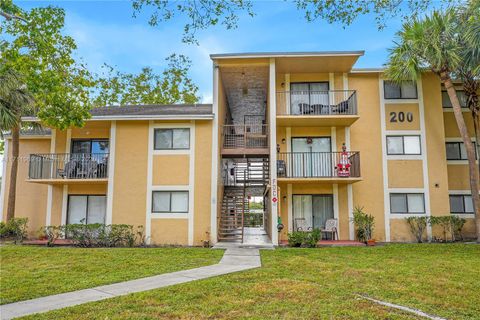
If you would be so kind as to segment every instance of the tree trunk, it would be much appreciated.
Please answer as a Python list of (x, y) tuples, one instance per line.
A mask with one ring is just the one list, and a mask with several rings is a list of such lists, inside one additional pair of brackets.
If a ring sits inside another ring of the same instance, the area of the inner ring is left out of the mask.
[[(10, 173), (10, 180), (8, 198), (6, 218), (7, 221), (14, 218), (15, 211), (16, 189), (17, 178), (18, 166), (19, 148), (19, 144), (20, 126), (15, 126), (11, 131), (12, 144), (11, 161), (12, 161)], [(8, 160), (8, 155), (5, 155), (7, 158)]]
[[(467, 106), (471, 112), (473, 122), (475, 131), (476, 145), (475, 143), (477, 157), (480, 156), (480, 108), (478, 92), (480, 84), (471, 73), (467, 72), (463, 72), (462, 75), (463, 83), (463, 87), (466, 97)], [(480, 169), (480, 160), (479, 162), (479, 171)]]
[(440, 74), (441, 79), (444, 84), (452, 104), (455, 117), (466, 151), (468, 160), (470, 184), (475, 216), (477, 242), (480, 242), (480, 207), (479, 184), (479, 170), (476, 164), (475, 151), (464, 120), (460, 104), (454, 86), (450, 77), (445, 71)]

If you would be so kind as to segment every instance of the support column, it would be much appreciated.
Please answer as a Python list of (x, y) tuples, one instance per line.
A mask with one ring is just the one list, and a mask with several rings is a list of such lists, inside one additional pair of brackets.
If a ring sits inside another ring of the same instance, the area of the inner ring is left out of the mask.
[[(52, 206), (53, 200), (53, 185), (49, 184), (47, 187), (47, 201), (46, 216), (46, 220), (45, 225), (50, 227), (51, 223)], [(50, 153), (55, 153), (56, 143), (56, 129), (52, 129), (51, 132), (51, 136)], [(51, 176), (54, 177), (53, 172), (51, 172)], [(53, 170), (53, 165), (51, 169)]]
[(218, 66), (214, 64), (213, 69), (213, 110), (214, 117), (212, 125), (212, 151), (211, 186), (211, 199), (210, 240), (213, 245), (217, 242), (217, 208), (218, 182), (218, 164), (219, 156), (218, 138), (219, 129), (218, 127), (219, 123), (218, 114), (218, 102), (219, 70)]
[(9, 146), (8, 139), (5, 139), (4, 146), (3, 162), (2, 173), (2, 178), (0, 194), (0, 221), (3, 221), (3, 213), (5, 206), (5, 196), (7, 191), (6, 188), (6, 181), (7, 169), (9, 153)]
[(108, 173), (107, 199), (106, 215), (106, 219), (105, 224), (112, 224), (113, 216), (113, 206), (114, 184), (115, 161), (116, 139), (116, 121), (112, 121), (111, 123), (109, 145)]
[(270, 58), (269, 71), (269, 115), (270, 149), (270, 181), (271, 191), (270, 195), (271, 207), (271, 239), (273, 245), (278, 245), (278, 234), (277, 230), (278, 210), (278, 201), (277, 178), (277, 155), (276, 146), (277, 142), (276, 135), (276, 81), (275, 58)]

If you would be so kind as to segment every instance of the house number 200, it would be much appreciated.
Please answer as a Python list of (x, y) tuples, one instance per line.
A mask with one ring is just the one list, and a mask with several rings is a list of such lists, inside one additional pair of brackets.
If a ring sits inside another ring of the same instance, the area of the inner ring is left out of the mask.
[(405, 120), (408, 122), (412, 122), (413, 120), (413, 116), (412, 112), (406, 112), (408, 113), (400, 112), (390, 112), (390, 122), (405, 122)]

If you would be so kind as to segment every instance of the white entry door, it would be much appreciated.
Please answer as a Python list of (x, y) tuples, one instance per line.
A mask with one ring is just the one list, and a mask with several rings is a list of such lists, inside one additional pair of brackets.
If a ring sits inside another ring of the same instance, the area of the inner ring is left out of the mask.
[(292, 152), (290, 161), (291, 165), (289, 169), (291, 170), (291, 176), (296, 177), (330, 177), (332, 173), (331, 144), (331, 141), (329, 137), (316, 137), (312, 138), (292, 138)]

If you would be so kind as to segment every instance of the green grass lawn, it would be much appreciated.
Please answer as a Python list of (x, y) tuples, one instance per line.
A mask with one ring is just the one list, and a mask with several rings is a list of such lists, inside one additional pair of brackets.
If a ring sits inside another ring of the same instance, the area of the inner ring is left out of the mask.
[(2, 304), (81, 289), (133, 279), (213, 264), (218, 262), (223, 254), (221, 250), (194, 248), (92, 248), (85, 249), (79, 248), (53, 247), (55, 248), (23, 246), (1, 246), (0, 251), (1, 260), (0, 275), (0, 296)]
[(280, 249), (273, 251), (262, 251), (262, 268), (169, 287), (64, 309), (30, 317), (30, 319), (153, 319), (161, 318), (172, 319), (230, 319), (235, 318), (248, 319), (418, 319), (410, 314), (376, 305), (371, 302), (356, 298), (355, 293), (366, 294), (375, 298), (420, 309), (426, 312), (452, 319), (480, 319), (480, 246), (456, 244), (422, 245), (411, 244), (380, 247), (301, 249)]

